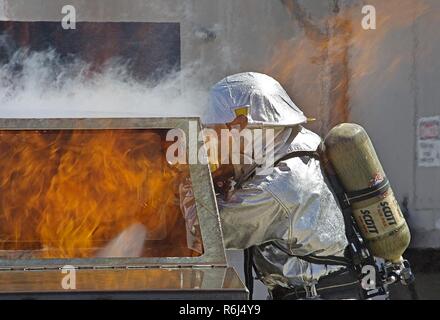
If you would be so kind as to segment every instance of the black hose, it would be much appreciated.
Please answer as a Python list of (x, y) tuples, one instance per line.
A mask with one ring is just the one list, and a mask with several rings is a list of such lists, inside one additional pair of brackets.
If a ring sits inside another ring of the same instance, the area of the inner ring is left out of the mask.
[(252, 248), (246, 248), (248, 249), (244, 249), (244, 266), (245, 284), (247, 288), (249, 291), (249, 300), (253, 300), (254, 279), (253, 278), (253, 266), (252, 259), (253, 261), (252, 254)]

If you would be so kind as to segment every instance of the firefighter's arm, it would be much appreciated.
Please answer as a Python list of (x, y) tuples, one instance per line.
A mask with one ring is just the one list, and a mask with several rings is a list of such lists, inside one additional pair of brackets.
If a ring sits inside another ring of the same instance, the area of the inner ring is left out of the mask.
[(289, 232), (289, 220), (287, 210), (273, 194), (259, 186), (254, 188), (246, 188), (235, 190), (227, 202), (222, 198), (218, 198), (218, 204), (225, 245), (226, 249), (244, 249), (254, 245), (258, 245), (269, 241), (286, 239)]

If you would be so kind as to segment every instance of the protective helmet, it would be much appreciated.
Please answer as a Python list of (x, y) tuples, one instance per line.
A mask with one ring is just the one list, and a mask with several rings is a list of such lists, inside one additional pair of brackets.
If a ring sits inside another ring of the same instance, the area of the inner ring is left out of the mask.
[(251, 72), (246, 72), (233, 75), (225, 78), (212, 87), (210, 94), (210, 105), (206, 113), (202, 118), (202, 122), (206, 125), (223, 124), (231, 122), (239, 115), (246, 115), (248, 119), (248, 126), (264, 127), (269, 126), (293, 126), (307, 122), (307, 119), (299, 108), (295, 105), (281, 85), (274, 79), (264, 74)]

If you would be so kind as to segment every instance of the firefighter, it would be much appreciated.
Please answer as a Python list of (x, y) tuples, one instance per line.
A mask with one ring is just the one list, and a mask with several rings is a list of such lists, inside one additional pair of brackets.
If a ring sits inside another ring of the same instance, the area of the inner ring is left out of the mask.
[(219, 164), (213, 173), (214, 184), (218, 193), (218, 205), (226, 249), (245, 249), (247, 287), (252, 291), (252, 265), (258, 279), (267, 286), (271, 299), (357, 299), (362, 297), (359, 277), (353, 271), (346, 253), (348, 244), (342, 212), (334, 195), (327, 183), (317, 152), (321, 144), (321, 137), (301, 126), (308, 121), (303, 113), (292, 101), (278, 82), (267, 75), (247, 72), (229, 76), (217, 83), (211, 90), (209, 107), (202, 119), (204, 126), (217, 130), (226, 128), (274, 130), (272, 147), (273, 165), (272, 171), (262, 175), (257, 172), (263, 165), (252, 162), (236, 164)]

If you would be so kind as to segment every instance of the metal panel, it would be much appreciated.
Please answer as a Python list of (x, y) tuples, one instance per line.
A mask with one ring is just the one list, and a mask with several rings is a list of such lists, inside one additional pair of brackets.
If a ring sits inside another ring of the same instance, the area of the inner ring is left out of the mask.
[(169, 22), (179, 22), (181, 14), (188, 5), (186, 1), (164, 0), (155, 0), (151, 1), (139, 0), (127, 0), (123, 1), (117, 0), (71, 0), (67, 3), (61, 2), (57, 0), (0, 0), (0, 19), (4, 20), (23, 21), (61, 21), (64, 15), (60, 12), (65, 5), (71, 5), (75, 7), (77, 21), (112, 21)]
[[(440, 9), (440, 2), (433, 0), (428, 0), (425, 4), (430, 6), (430, 10), (424, 15), (423, 19), (416, 20), (413, 30), (414, 44), (414, 71), (413, 75), (416, 115), (415, 123), (421, 117), (440, 116), (440, 90), (438, 90), (440, 79), (440, 74), (436, 57), (440, 56), (440, 43), (438, 33), (438, 24), (437, 15)], [(416, 161), (415, 176), (415, 206), (417, 210), (431, 210), (434, 212), (440, 212), (440, 167), (418, 167)], [(426, 229), (432, 228), (432, 225), (427, 225)]]
[(231, 268), (170, 269), (160, 269), (155, 268), (139, 270), (116, 269), (108, 270), (76, 270), (76, 289), (62, 289), (62, 280), (66, 275), (57, 270), (31, 271), (0, 271), (0, 299), (49, 299), (53, 298), (60, 299), (247, 299), (248, 293), (235, 271)]
[[(150, 266), (167, 265), (190, 266), (204, 265), (215, 266), (226, 266), (226, 261), (220, 224), (212, 182), (208, 165), (196, 164), (189, 164), (190, 172), (200, 225), (204, 247), (204, 254), (197, 257), (172, 257), (150, 258), (100, 258), (72, 259), (8, 260), (0, 259), (0, 267), (12, 267), (16, 269), (20, 269), (38, 266), (43, 267), (59, 268), (69, 264), (76, 267), (110, 266)], [(194, 121), (200, 130), (199, 118), (88, 118), (86, 119), (0, 119), (0, 130), (25, 130), (48, 129), (164, 129), (180, 128), (189, 137), (189, 122)], [(201, 141), (197, 141), (197, 151), (202, 147)]]
[[(73, 56), (89, 66), (93, 70), (99, 70), (115, 57), (124, 62), (124, 68), (130, 78), (138, 81), (153, 80), (158, 81), (165, 75), (180, 69), (181, 52), (180, 33), (180, 24), (176, 23), (102, 22), (82, 22), (77, 24), (75, 29), (68, 32), (57, 22), (40, 21), (34, 22), (0, 21), (0, 33), (2, 37), (0, 55), (0, 64), (9, 63), (12, 58), (11, 54), (19, 48), (25, 48), (31, 53), (54, 50), (59, 58), (66, 63)], [(23, 36), (27, 34), (31, 35), (24, 40)]]

